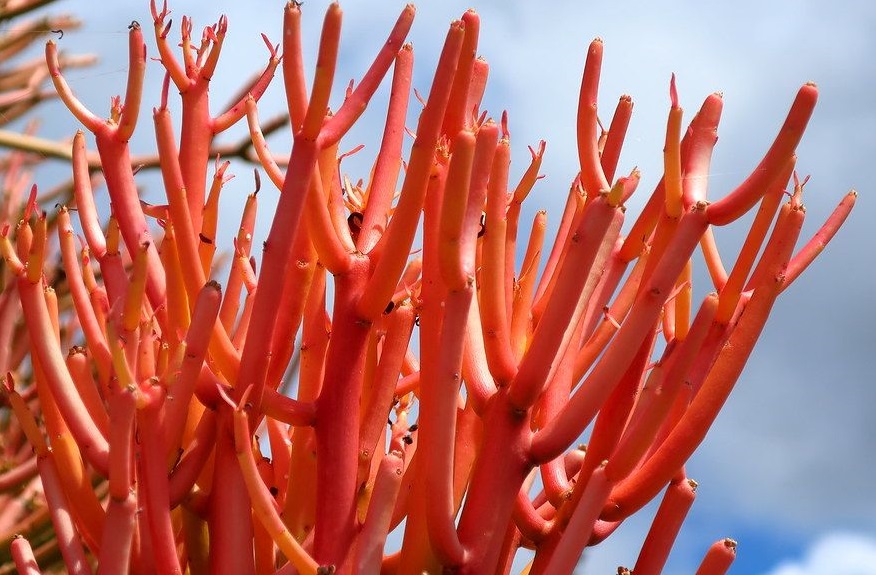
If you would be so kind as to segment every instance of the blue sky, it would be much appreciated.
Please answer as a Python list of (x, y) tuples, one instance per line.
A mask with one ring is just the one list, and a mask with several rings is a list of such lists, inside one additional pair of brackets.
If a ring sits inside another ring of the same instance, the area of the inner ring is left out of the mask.
[[(702, 487), (666, 573), (690, 573), (712, 541), (729, 535), (740, 542), (735, 574), (798, 575), (838, 572), (860, 575), (876, 573), (876, 492), (873, 487), (876, 436), (876, 391), (870, 362), (876, 349), (876, 272), (872, 266), (876, 212), (872, 200), (872, 167), (876, 152), (876, 34), (876, 4), (864, 0), (844, 2), (840, 11), (823, 2), (797, 0), (644, 2), (508, 2), (493, 0), (422, 2), (411, 36), (415, 51), (415, 85), (425, 94), (447, 24), (471, 5), (482, 17), (481, 53), (492, 66), (485, 107), (496, 116), (509, 109), (516, 174), (527, 164), (526, 146), (544, 139), (549, 143), (541, 181), (529, 201), (530, 212), (545, 207), (555, 224), (577, 163), (574, 142), (575, 107), (585, 50), (592, 37), (603, 37), (606, 48), (600, 96), (603, 120), (608, 118), (620, 94), (631, 94), (636, 105), (619, 171), (640, 167), (646, 192), (660, 179), (669, 76), (675, 72), (687, 120), (711, 91), (724, 93), (725, 108), (710, 179), (710, 197), (720, 197), (745, 177), (771, 142), (799, 86), (810, 79), (819, 83), (820, 102), (799, 152), (798, 171), (813, 175), (805, 194), (810, 235), (850, 187), (861, 192), (855, 213), (829, 249), (782, 299), (728, 406), (687, 469)], [(127, 26), (134, 18), (150, 29), (147, 2), (63, 2), (58, 6), (82, 16), (87, 26), (61, 40), (63, 50), (100, 53), (100, 69), (72, 71), (68, 78), (78, 94), (98, 112), (108, 109), (108, 96), (124, 89)], [(226, 12), (230, 18), (229, 39), (213, 87), (214, 102), (220, 106), (239, 86), (235, 83), (261, 67), (267, 57), (259, 32), (279, 43), (282, 2), (195, 2), (173, 1), (174, 15), (193, 14), (197, 30)], [(403, 3), (350, 1), (342, 5), (346, 12), (340, 79), (360, 77)], [(632, 521), (586, 558), (580, 573), (612, 573), (618, 564), (632, 565), (650, 518)], [(352, 136), (349, 147), (362, 142), (374, 151), (382, 116), (378, 107)], [(304, 7), (309, 44), (315, 47), (325, 1), (307, 0)], [(71, 135), (76, 125), (60, 112), (43, 128), (46, 135)], [(283, 108), (280, 86), (276, 84), (261, 104), (263, 118)], [(241, 168), (231, 187), (242, 198), (250, 189), (249, 168)], [(731, 251), (740, 236), (719, 233), (719, 245)], [(145, 115), (135, 147), (152, 137)], [(162, 79), (158, 64), (152, 64), (147, 78), (154, 86)], [(851, 561), (843, 571), (832, 557), (839, 555)]]

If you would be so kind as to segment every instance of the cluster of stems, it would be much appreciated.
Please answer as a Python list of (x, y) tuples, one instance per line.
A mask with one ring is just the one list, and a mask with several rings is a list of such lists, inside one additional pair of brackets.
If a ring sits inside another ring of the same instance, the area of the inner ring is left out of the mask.
[[(511, 182), (508, 118), (494, 120), (479, 110), (489, 67), (477, 54), (479, 18), (472, 10), (451, 24), (415, 129), (406, 131), (414, 51), (405, 41), (416, 11), (405, 7), (370, 67), (334, 109), (330, 103), (339, 49), (342, 10), (334, 3), (326, 12), (311, 86), (305, 80), (299, 2), (285, 5), (281, 48), (267, 41), (269, 61), (238, 102), (211, 116), (208, 91), (228, 27), (224, 17), (193, 40), (191, 19), (182, 18), (179, 60), (167, 7), (153, 4), (154, 42), (167, 78), (152, 114), (166, 205), (141, 203), (129, 141), (138, 123), (147, 57), (141, 26), (130, 25), (127, 93), (113, 100), (109, 119), (96, 116), (78, 101), (63, 78), (55, 43), (46, 45), (46, 63), (59, 97), (93, 138), (109, 197), (109, 219), (101, 221), (92, 188), (94, 158), (81, 131), (72, 143), (75, 212), (63, 206), (50, 218), (31, 195), (0, 237), (4, 281), (0, 304), (0, 366), (4, 375), (2, 457), (16, 464), (0, 474), (2, 554), (24, 575), (60, 556), (69, 573), (393, 573), (508, 573), (521, 547), (535, 551), (527, 573), (571, 573), (585, 547), (597, 544), (662, 492), (662, 502), (634, 567), (636, 575), (660, 572), (696, 493), (684, 467), (734, 387), (776, 300), (832, 238), (855, 202), (852, 191), (803, 248), (795, 249), (805, 213), (794, 168), (795, 151), (817, 100), (815, 85), (801, 87), (782, 127), (752, 175), (718, 201), (707, 200), (709, 166), (723, 103), (718, 94), (708, 96), (685, 132), (673, 78), (661, 177), (641, 214), (625, 227), (625, 204), (640, 182), (639, 172), (615, 176), (633, 102), (622, 96), (607, 130), (600, 129), (596, 103), (604, 44), (595, 39), (587, 51), (576, 121), (579, 163), (552, 246), (546, 244), (546, 214), (536, 212), (526, 241), (520, 233), (521, 204), (537, 182), (545, 145), (539, 143), (519, 181)], [(229, 163), (213, 156), (213, 137), (238, 122), (247, 121), (253, 150), (280, 197), (266, 238), (254, 238), (258, 194), (247, 197), (227, 268), (216, 257), (218, 210)], [(383, 137), (368, 178), (354, 183), (340, 169), (342, 140), (391, 70)], [(294, 142), (286, 162), (277, 162), (260, 127), (256, 103), (280, 67)], [(750, 211), (756, 212), (741, 250), (728, 272), (718, 253), (711, 228), (731, 224)], [(706, 575), (726, 572), (736, 544), (722, 539), (708, 551), (699, 572)], [(694, 305), (691, 260), (700, 248), (715, 289)], [(172, 85), (182, 100), (179, 138), (167, 102)], [(402, 544), (390, 553), (386, 540), (395, 531)], [(577, 443), (592, 423), (587, 447)], [(25, 501), (45, 501), (34, 512)]]

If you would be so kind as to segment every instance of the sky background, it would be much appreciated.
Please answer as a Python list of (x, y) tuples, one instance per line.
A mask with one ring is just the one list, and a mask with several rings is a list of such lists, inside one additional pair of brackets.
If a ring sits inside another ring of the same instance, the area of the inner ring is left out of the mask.
[[(644, 178), (629, 212), (635, 215), (660, 176), (670, 73), (677, 74), (680, 99), (688, 121), (709, 92), (722, 91), (725, 105), (710, 177), (710, 198), (721, 197), (747, 176), (771, 142), (799, 86), (811, 79), (819, 84), (820, 101), (799, 151), (798, 172), (813, 175), (804, 195), (808, 218), (803, 235), (808, 238), (851, 187), (860, 192), (856, 210), (829, 248), (782, 298), (729, 403), (687, 469), (701, 486), (666, 573), (691, 573), (712, 541), (729, 536), (739, 540), (739, 555), (732, 573), (773, 575), (876, 574), (876, 417), (872, 417), (876, 399), (872, 363), (876, 346), (876, 272), (873, 263), (875, 213), (871, 178), (876, 146), (876, 2), (850, 1), (839, 4), (799, 0), (645, 2), (513, 2), (490, 0), (421, 2), (411, 36), (415, 52), (415, 86), (425, 95), (448, 23), (473, 6), (483, 19), (479, 51), (492, 66), (484, 106), (495, 117), (509, 109), (515, 178), (528, 165), (527, 145), (547, 140), (544, 177), (528, 200), (528, 214), (544, 207), (555, 226), (571, 179), (577, 171), (574, 124), (580, 76), (588, 43), (599, 35), (606, 43), (600, 95), (601, 117), (607, 123), (620, 94), (630, 94), (636, 104), (618, 173), (639, 167)], [(147, 2), (102, 2), (65, 0), (54, 7), (77, 14), (87, 24), (58, 42), (64, 51), (99, 53), (102, 62), (97, 69), (71, 71), (67, 79), (84, 101), (103, 116), (108, 110), (108, 97), (124, 90), (127, 25), (135, 18), (143, 24), (150, 56), (155, 54)], [(193, 15), (197, 31), (226, 12), (230, 22), (227, 44), (211, 88), (216, 112), (252, 73), (263, 67), (267, 54), (258, 33), (280, 42), (282, 2), (172, 2), (176, 30), (181, 14)], [(402, 2), (344, 2), (345, 18), (338, 86), (361, 76), (402, 7)], [(632, 566), (651, 518), (648, 514), (630, 521), (584, 559), (580, 573), (614, 573), (617, 564)], [(383, 111), (377, 102), (342, 148), (365, 142), (368, 162), (378, 145)], [(304, 7), (308, 58), (312, 58), (326, 1), (307, 0)], [(77, 125), (55, 106), (41, 133), (52, 137), (71, 136)], [(251, 168), (240, 166), (222, 201), (231, 203), (251, 192)], [(262, 119), (284, 110), (280, 83), (273, 85), (260, 106)], [(162, 69), (150, 62), (144, 111), (156, 104)], [(745, 230), (717, 234), (728, 263)], [(151, 121), (144, 114), (133, 149), (150, 150)], [(344, 167), (358, 178), (369, 165), (352, 160)], [(286, 153), (288, 143), (273, 139), (272, 149)], [(695, 288), (700, 296), (710, 288), (702, 281)], [(223, 139), (234, 142), (241, 130)]]

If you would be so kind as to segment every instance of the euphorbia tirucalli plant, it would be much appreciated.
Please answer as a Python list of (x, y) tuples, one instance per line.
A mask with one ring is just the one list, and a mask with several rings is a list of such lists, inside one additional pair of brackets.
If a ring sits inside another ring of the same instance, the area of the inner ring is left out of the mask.
[[(152, 114), (167, 204), (140, 203), (128, 142), (137, 127), (147, 56), (140, 25), (131, 25), (126, 96), (113, 99), (108, 120), (79, 103), (62, 76), (54, 43), (47, 44), (46, 59), (58, 95), (95, 140), (110, 199), (110, 219), (102, 223), (92, 192), (85, 133), (79, 132), (72, 143), (76, 219), (85, 245), (77, 245), (72, 213), (62, 207), (53, 233), (32, 194), (15, 228), (5, 226), (0, 244), (6, 265), (3, 299), (21, 302), (0, 307), (3, 332), (27, 339), (27, 353), (9, 356), (3, 398), (15, 415), (4, 424), (5, 451), (34, 453), (0, 478), (6, 490), (38, 483), (49, 513), (3, 515), (2, 530), (19, 573), (38, 572), (29, 540), (51, 538), (69, 572), (142, 573), (507, 573), (520, 547), (536, 550), (528, 573), (570, 573), (585, 547), (604, 541), (627, 518), (663, 492), (662, 502), (634, 568), (636, 574), (660, 573), (695, 494), (684, 467), (731, 392), (777, 298), (813, 260), (841, 225), (855, 201), (850, 192), (811, 240), (796, 250), (804, 212), (794, 153), (817, 100), (815, 85), (801, 87), (772, 145), (749, 177), (722, 199), (709, 201), (705, 190), (723, 99), (709, 95), (685, 132), (673, 79), (664, 151), (664, 173), (642, 212), (627, 225), (624, 205), (640, 183), (638, 172), (615, 177), (633, 102), (622, 96), (606, 131), (599, 128), (596, 97), (604, 47), (599, 39), (589, 44), (576, 120), (580, 173), (574, 178), (552, 247), (545, 244), (546, 214), (538, 211), (523, 241), (520, 206), (536, 182), (546, 145), (538, 144), (520, 181), (511, 182), (509, 120), (480, 111), (489, 65), (476, 56), (480, 18), (471, 10), (451, 24), (406, 157), (403, 152), (414, 50), (404, 42), (415, 16), (407, 6), (361, 81), (348, 87), (340, 105), (331, 106), (342, 14), (335, 3), (326, 12), (312, 84), (305, 82), (298, 2), (284, 10), (282, 48), (268, 42), (269, 64), (240, 101), (215, 117), (207, 99), (228, 24), (224, 18), (193, 40), (191, 20), (182, 18), (181, 61), (174, 49), (168, 7), (152, 4), (155, 44), (167, 77)], [(229, 164), (211, 157), (212, 138), (245, 117), (263, 170), (281, 192), (267, 238), (254, 238), (257, 194), (247, 197), (226, 274), (215, 261), (218, 211)], [(340, 171), (341, 141), (391, 69), (391, 88), (381, 144), (367, 179), (355, 183)], [(280, 66), (294, 141), (287, 162), (276, 162), (261, 133), (256, 104)], [(732, 224), (754, 210), (747, 238), (728, 272), (710, 230)], [(716, 290), (693, 305), (691, 257), (700, 247)], [(723, 573), (732, 562), (736, 544), (722, 539), (706, 552), (700, 573)], [(182, 97), (179, 141), (168, 106), (171, 82)], [(294, 398), (279, 392), (291, 362), (298, 364)], [(404, 522), (401, 550), (386, 555), (387, 536)], [(65, 273), (58, 293), (49, 285), (57, 267)], [(586, 449), (576, 441), (593, 424)]]

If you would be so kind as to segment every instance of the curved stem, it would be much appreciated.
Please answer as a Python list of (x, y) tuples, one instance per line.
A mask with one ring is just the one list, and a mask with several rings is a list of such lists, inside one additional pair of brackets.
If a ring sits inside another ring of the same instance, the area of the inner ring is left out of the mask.
[(33, 351), (38, 358), (46, 376), (46, 380), (70, 430), (86, 460), (102, 474), (107, 476), (109, 447), (106, 439), (96, 427), (78, 393), (63, 358), (56, 340), (40, 282), (32, 283), (22, 276), (17, 284)]
[(800, 88), (784, 123), (770, 148), (749, 177), (726, 197), (710, 205), (707, 210), (710, 223), (719, 227), (732, 222), (750, 209), (763, 195), (770, 188), (772, 183), (781, 172), (802, 138), (804, 131), (814, 109), (818, 95), (817, 87), (812, 83), (808, 83)]
[(598, 146), (597, 97), (603, 54), (603, 41), (598, 38), (591, 42), (587, 54), (578, 103), (577, 132), (577, 144), (581, 175), (581, 184), (589, 197), (594, 197), (599, 193), (607, 191), (610, 187), (600, 161)]

